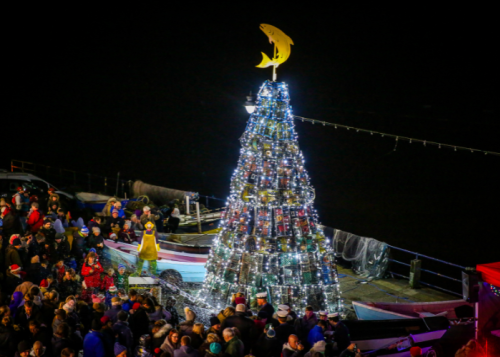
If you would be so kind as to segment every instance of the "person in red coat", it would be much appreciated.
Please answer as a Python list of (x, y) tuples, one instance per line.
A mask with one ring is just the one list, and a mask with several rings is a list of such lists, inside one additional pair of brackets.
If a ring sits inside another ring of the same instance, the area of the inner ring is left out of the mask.
[(103, 269), (101, 265), (96, 259), (96, 255), (93, 251), (86, 256), (85, 261), (82, 267), (81, 275), (84, 277), (84, 281), (82, 291), (82, 299), (87, 302), (90, 302), (92, 293), (101, 286), (101, 281), (100, 277), (103, 272)]
[(43, 213), (39, 211), (39, 205), (37, 202), (33, 202), (31, 206), (32, 210), (32, 211), (29, 215), (28, 222), (27, 220), (28, 229), (33, 233), (37, 233), (40, 228), (42, 227), (44, 219), (44, 217)]

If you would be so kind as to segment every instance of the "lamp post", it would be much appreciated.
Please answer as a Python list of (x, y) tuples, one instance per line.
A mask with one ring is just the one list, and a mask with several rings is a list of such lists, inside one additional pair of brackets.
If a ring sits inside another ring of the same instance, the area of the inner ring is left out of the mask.
[(244, 106), (248, 113), (251, 114), (254, 112), (256, 105), (254, 101), (254, 95), (253, 97), (251, 90), (250, 93), (247, 97), (247, 101), (245, 102)]

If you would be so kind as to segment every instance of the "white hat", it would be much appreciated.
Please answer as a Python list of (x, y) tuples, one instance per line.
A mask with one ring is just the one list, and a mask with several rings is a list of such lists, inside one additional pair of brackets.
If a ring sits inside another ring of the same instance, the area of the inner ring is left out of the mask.
[(148, 206), (144, 206), (143, 209), (143, 211), (151, 211), (151, 208)]
[(280, 304), (279, 306), (278, 304), (278, 309), (283, 311), (287, 311), (290, 310), (290, 307), (286, 305), (282, 304)]
[(267, 299), (267, 292), (260, 292), (262, 293), (258, 293), (257, 292), (256, 297), (259, 298)]
[(328, 312), (326, 311), (319, 311), (319, 315), (326, 316), (328, 315)]
[(288, 311), (283, 311), (281, 310), (276, 313), (278, 317), (284, 318), (287, 317), (288, 313)]
[(326, 316), (329, 318), (333, 318), (338, 316), (340, 314), (338, 313), (331, 313)]
[(323, 340), (319, 340), (321, 341), (317, 341), (313, 346), (314, 352), (324, 352), (326, 347), (326, 342)]
[(246, 306), (243, 304), (237, 304), (236, 307), (235, 311), (238, 312), (246, 312)]

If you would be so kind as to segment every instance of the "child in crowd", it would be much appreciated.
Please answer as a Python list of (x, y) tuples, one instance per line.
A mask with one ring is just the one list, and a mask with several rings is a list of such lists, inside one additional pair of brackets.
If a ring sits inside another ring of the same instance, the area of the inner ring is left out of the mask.
[(109, 268), (107, 271), (107, 275), (103, 277), (101, 289), (107, 292), (110, 287), (115, 285), (115, 277), (114, 270), (113, 268)]
[(120, 231), (119, 236), (120, 241), (122, 241), (126, 243), (131, 243), (137, 241), (137, 237), (135, 233), (131, 228), (131, 222), (126, 220), (123, 226), (123, 229)]
[(53, 276), (56, 277), (57, 280), (59, 284), (61, 284), (66, 273), (67, 269), (64, 264), (64, 260), (61, 256), (61, 258), (59, 258), (53, 269)]
[(111, 303), (111, 299), (114, 297), (118, 297), (118, 293), (117, 295), (118, 289), (114, 286), (116, 285), (111, 285), (106, 291), (105, 299), (105, 303), (106, 307), (111, 308), (112, 304)]
[(128, 291), (129, 283), (128, 285), (128, 280), (129, 274), (126, 273), (126, 269), (124, 265), (119, 263), (118, 268), (118, 273), (116, 279), (116, 285), (118, 289), (125, 289), (125, 291)]

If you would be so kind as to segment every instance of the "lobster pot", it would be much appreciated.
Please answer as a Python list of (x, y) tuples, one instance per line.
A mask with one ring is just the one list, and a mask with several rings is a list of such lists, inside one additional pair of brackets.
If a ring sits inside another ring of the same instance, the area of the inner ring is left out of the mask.
[(159, 279), (148, 277), (129, 277), (129, 289), (134, 289), (140, 293), (146, 292), (150, 292), (157, 300), (159, 304), (162, 304), (162, 291), (161, 287), (159, 283)]

